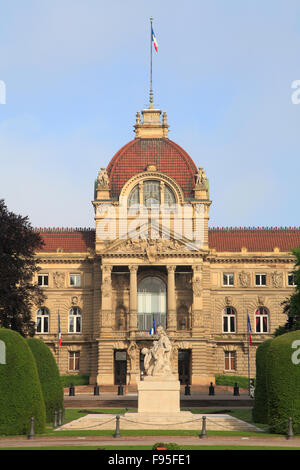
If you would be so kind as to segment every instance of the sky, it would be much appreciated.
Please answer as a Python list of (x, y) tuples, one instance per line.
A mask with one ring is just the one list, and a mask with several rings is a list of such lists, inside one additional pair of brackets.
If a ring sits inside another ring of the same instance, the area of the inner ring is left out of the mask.
[[(134, 138), (135, 112), (149, 106), (150, 16), (154, 17), (153, 26), (160, 49), (153, 56), (153, 83), (155, 107), (167, 112), (170, 129), (169, 137), (187, 151), (197, 166), (203, 166), (210, 182), (210, 226), (299, 226), (300, 124), (300, 104), (294, 99), (292, 83), (300, 79), (300, 2), (296, 0), (188, 0), (184, 2), (177, 0), (109, 0), (0, 0), (0, 84), (2, 88), (2, 102), (0, 88), (0, 198), (4, 199), (9, 210), (28, 217), (33, 227), (94, 227), (93, 193), (94, 181), (100, 168), (107, 165), (119, 148)], [(3, 83), (6, 93), (3, 101)]]

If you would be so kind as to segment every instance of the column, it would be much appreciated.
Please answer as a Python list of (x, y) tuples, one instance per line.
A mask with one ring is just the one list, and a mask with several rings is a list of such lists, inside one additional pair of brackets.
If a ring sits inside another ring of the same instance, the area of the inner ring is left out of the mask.
[(167, 322), (167, 326), (168, 332), (170, 335), (174, 335), (176, 331), (176, 307), (175, 284), (175, 272), (176, 266), (172, 265), (168, 265), (170, 266), (167, 266), (168, 276), (168, 301)]
[(112, 266), (108, 265), (102, 265), (101, 270), (102, 268), (102, 276), (101, 291), (102, 295), (101, 312), (101, 323), (100, 321), (101, 329), (101, 336), (105, 335), (106, 336), (112, 334), (112, 291), (111, 274)]
[(131, 265), (129, 266), (130, 274), (130, 291), (129, 314), (129, 330), (130, 336), (134, 336), (138, 328), (137, 309), (137, 274), (138, 266), (136, 265)]
[(192, 317), (192, 328), (193, 336), (198, 334), (200, 328), (204, 326), (203, 323), (203, 313), (202, 290), (202, 273), (201, 266), (197, 265), (192, 267), (193, 271), (193, 277), (192, 281), (193, 291)]

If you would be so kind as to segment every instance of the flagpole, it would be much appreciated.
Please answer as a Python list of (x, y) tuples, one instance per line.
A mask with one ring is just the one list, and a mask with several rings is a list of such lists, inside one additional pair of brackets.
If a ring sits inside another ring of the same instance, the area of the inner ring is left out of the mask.
[(153, 98), (152, 81), (152, 41), (152, 26), (153, 18), (151, 15), (150, 20), (150, 104), (149, 108), (153, 108)]

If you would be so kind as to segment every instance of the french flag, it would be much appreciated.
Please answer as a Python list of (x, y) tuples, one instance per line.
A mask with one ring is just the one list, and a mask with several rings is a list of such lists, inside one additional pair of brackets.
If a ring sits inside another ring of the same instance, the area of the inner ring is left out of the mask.
[(252, 332), (251, 325), (250, 321), (249, 314), (247, 314), (248, 329), (249, 339), (249, 343), (251, 347), (252, 344)]
[(156, 333), (155, 322), (154, 313), (153, 315), (153, 325), (151, 329), (150, 327), (149, 334), (151, 335), (155, 335)]
[(158, 51), (158, 45), (155, 34), (154, 35), (153, 27), (152, 29), (152, 39), (154, 47), (156, 51), (157, 53)]
[(60, 319), (60, 315), (58, 312), (58, 339), (59, 347), (63, 346), (62, 345), (61, 336)]

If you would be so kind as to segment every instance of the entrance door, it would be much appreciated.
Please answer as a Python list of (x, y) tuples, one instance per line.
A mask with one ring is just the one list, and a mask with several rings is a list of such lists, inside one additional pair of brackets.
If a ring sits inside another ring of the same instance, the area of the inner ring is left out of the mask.
[(127, 365), (127, 355), (126, 351), (122, 350), (116, 350), (114, 356), (114, 379), (115, 385), (126, 385)]
[(178, 353), (178, 366), (179, 380), (181, 385), (191, 384), (190, 383), (190, 365), (191, 351), (189, 350), (179, 350)]

